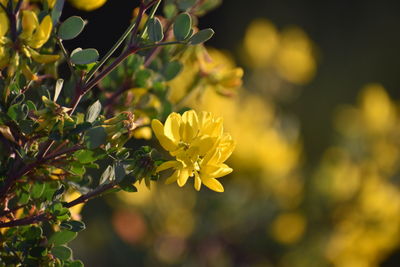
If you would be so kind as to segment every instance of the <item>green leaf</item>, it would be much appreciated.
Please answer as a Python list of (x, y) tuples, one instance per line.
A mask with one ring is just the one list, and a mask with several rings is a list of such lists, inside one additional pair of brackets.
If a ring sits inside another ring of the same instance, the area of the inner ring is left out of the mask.
[(192, 20), (191, 16), (187, 13), (180, 13), (182, 14), (178, 15), (173, 26), (174, 35), (175, 37), (178, 41), (182, 41), (189, 37), (189, 34), (192, 27)]
[(104, 128), (100, 126), (98, 127), (92, 128), (89, 130), (87, 132), (85, 136), (86, 143), (88, 148), (90, 149), (94, 149), (106, 143), (107, 134)]
[(82, 65), (89, 64), (95, 62), (99, 58), (99, 54), (97, 50), (93, 48), (88, 48), (90, 49), (85, 49), (75, 52), (71, 57), (71, 62), (75, 64)]
[(56, 25), (58, 22), (61, 16), (65, 0), (57, 0), (55, 5), (51, 13), (52, 21), (53, 21), (53, 25)]
[(78, 233), (66, 230), (65, 230), (54, 233), (51, 237), (50, 236), (49, 243), (54, 245), (55, 246), (59, 246), (67, 243), (71, 241), (76, 238), (77, 234)]
[(139, 87), (146, 88), (148, 87), (149, 79), (151, 76), (151, 71), (147, 69), (141, 69), (136, 73), (135, 80), (137, 86)]
[(86, 121), (92, 123), (95, 121), (100, 114), (101, 112), (102, 106), (99, 100), (96, 101), (96, 102), (91, 105), (88, 109), (86, 116)]
[(43, 232), (42, 228), (36, 226), (32, 226), (26, 231), (25, 235), (24, 235), (27, 240), (36, 240), (42, 237)]
[(72, 255), (72, 251), (69, 247), (63, 246), (56, 246), (51, 249), (51, 253), (57, 258), (61, 259), (62, 260), (66, 260), (70, 259)]
[(47, 248), (43, 247), (33, 247), (30, 251), (29, 253), (32, 257), (36, 258), (45, 257), (43, 256), (47, 255)]
[(43, 183), (36, 183), (32, 186), (31, 191), (31, 197), (35, 199), (39, 198), (41, 197), (43, 193), (45, 188), (45, 184)]
[[(60, 188), (59, 182), (55, 181), (51, 181), (53, 182), (46, 182), (45, 184), (45, 188), (43, 193), (42, 196), (46, 201), (50, 201), (56, 198), (58, 196), (62, 197), (60, 196), (62, 195), (56, 195), (56, 193), (59, 189)], [(66, 188), (62, 187), (61, 188), (65, 189)]]
[(86, 170), (84, 166), (83, 167), (82, 163), (78, 162), (73, 162), (72, 164), (71, 162), (71, 167), (70, 171), (76, 175), (79, 176), (83, 176), (85, 174)]
[(163, 27), (159, 19), (155, 17), (153, 18), (151, 18), (148, 23), (148, 31), (149, 39), (153, 42), (158, 42), (162, 40), (164, 36), (163, 29)]
[(20, 194), (18, 202), (19, 204), (24, 205), (28, 203), (30, 199), (30, 195), (28, 193), (24, 192)]
[(60, 202), (56, 202), (58, 203), (55, 203), (51, 206), (50, 206), (49, 210), (53, 215), (58, 216), (62, 216), (69, 213), (69, 209), (64, 207)]
[(208, 28), (209, 29), (204, 29), (196, 33), (188, 40), (188, 44), (193, 45), (195, 45), (203, 43), (207, 41), (213, 36), (215, 32), (212, 29)]
[(169, 62), (166, 67), (164, 72), (164, 76), (167, 82), (173, 79), (181, 72), (182, 68), (183, 67), (181, 63), (177, 61), (171, 61), (173, 62)]
[(178, 1), (178, 6), (180, 10), (184, 11), (190, 8), (195, 4), (197, 0), (182, 0)]
[(30, 111), (36, 111), (37, 109), (35, 104), (30, 100), (26, 101), (26, 104)]
[(72, 16), (65, 20), (60, 26), (58, 32), (58, 37), (61, 39), (66, 40), (70, 40), (76, 38), (82, 31), (85, 25), (84, 21), (81, 17), (77, 16)]
[(171, 19), (172, 18), (176, 15), (177, 11), (177, 9), (174, 3), (168, 3), (167, 5), (166, 3), (163, 9), (164, 14), (167, 19)]
[(84, 122), (79, 124), (78, 123), (75, 128), (69, 131), (70, 136), (71, 135), (78, 134), (87, 130), (92, 127), (92, 124), (88, 122)]
[(52, 196), (52, 199), (55, 200), (60, 199), (63, 194), (64, 194), (65, 190), (66, 190), (64, 185), (61, 185), (58, 189), (54, 190), (54, 192)]
[(118, 186), (124, 191), (129, 192), (136, 192), (138, 191), (136, 187), (133, 184), (129, 183), (123, 183)]
[(62, 79), (58, 79), (56, 83), (55, 90), (54, 98), (53, 101), (56, 102), (59, 96), (63, 86), (64, 80)]
[[(11, 106), (10, 106), (7, 112), (7, 115), (12, 119), (15, 121), (17, 121), (25, 119), (27, 114), (26, 113), (23, 109), (21, 105), (19, 104), (15, 104)], [(28, 108), (29, 110), (29, 107)]]
[(86, 227), (84, 223), (80, 221), (77, 221), (73, 220), (71, 221), (66, 221), (61, 223), (60, 225), (61, 227), (74, 232), (78, 232), (83, 230), (87, 228)]
[(78, 52), (82, 51), (83, 49), (79, 47), (75, 49), (71, 52), (70, 57), (71, 55), (71, 57)]
[(74, 153), (74, 155), (78, 160), (79, 162), (83, 164), (90, 163), (96, 161), (97, 158), (94, 151), (88, 150), (79, 150)]
[(99, 184), (100, 185), (109, 183), (115, 180), (115, 173), (114, 166), (109, 165), (106, 169), (101, 176)]
[(115, 163), (117, 164), (114, 164), (114, 170), (115, 176), (115, 180), (118, 182), (122, 181), (126, 175), (126, 171), (123, 164), (119, 163)]

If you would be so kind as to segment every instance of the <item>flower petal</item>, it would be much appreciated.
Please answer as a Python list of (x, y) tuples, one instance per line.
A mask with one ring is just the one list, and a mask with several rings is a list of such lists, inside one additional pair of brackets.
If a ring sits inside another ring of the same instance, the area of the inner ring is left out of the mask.
[(160, 121), (159, 120), (153, 119), (152, 123), (151, 124), (153, 130), (162, 147), (168, 151), (174, 151), (178, 148), (176, 144), (164, 135), (164, 127)]
[(179, 131), (181, 118), (180, 114), (174, 112), (169, 115), (165, 123), (164, 130), (164, 134), (176, 144), (178, 144), (180, 140), (180, 136)]
[(219, 192), (224, 192), (224, 189), (221, 183), (215, 179), (211, 178), (202, 178), (202, 183), (209, 188), (214, 191)]
[(225, 164), (221, 164), (217, 166), (213, 165), (202, 166), (201, 168), (201, 172), (206, 174), (208, 177), (217, 178), (227, 175), (233, 171), (234, 170), (227, 165)]
[(161, 164), (161, 165), (157, 167), (156, 171), (157, 173), (163, 171), (167, 169), (176, 167), (180, 165), (179, 162), (175, 161), (168, 161)]
[(170, 177), (166, 179), (165, 184), (170, 184), (175, 182), (175, 180), (176, 182), (180, 174), (180, 170), (176, 170)]
[(186, 183), (189, 177), (189, 170), (186, 168), (182, 169), (181, 168), (180, 172), (177, 182), (180, 187), (183, 187)]
[(198, 131), (198, 118), (196, 113), (194, 110), (190, 110), (185, 112), (182, 116), (182, 124), (180, 128), (180, 135), (182, 140), (187, 143), (190, 143), (193, 138), (197, 135)]
[(197, 171), (195, 171), (194, 184), (195, 189), (198, 191), (200, 191), (201, 187), (201, 179)]

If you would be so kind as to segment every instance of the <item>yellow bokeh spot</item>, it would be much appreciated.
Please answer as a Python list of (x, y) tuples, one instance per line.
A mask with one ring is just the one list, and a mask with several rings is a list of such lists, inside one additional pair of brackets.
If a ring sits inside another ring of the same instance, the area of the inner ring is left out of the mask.
[(117, 193), (117, 197), (123, 202), (126, 204), (136, 206), (140, 206), (148, 204), (151, 201), (155, 191), (156, 191), (156, 184), (155, 182), (151, 182), (150, 190), (147, 186), (146, 186), (144, 182), (137, 182), (133, 185), (139, 190), (133, 194), (133, 193), (122, 191)]
[(293, 212), (288, 212), (290, 213), (285, 213), (281, 214), (276, 218), (272, 224), (271, 229), (271, 233), (274, 238), (279, 242), (283, 244), (291, 244), (295, 243), (301, 239), (305, 231), (306, 227), (306, 218), (302, 214)]
[(265, 19), (257, 19), (249, 25), (244, 38), (243, 44), (245, 52), (247, 57), (246, 59), (251, 66), (257, 67), (261, 67), (270, 64), (279, 44), (279, 35), (275, 26), (269, 21)]
[(360, 102), (362, 114), (365, 123), (369, 130), (377, 133), (386, 131), (390, 127), (395, 124), (395, 108), (383, 86), (376, 84), (370, 84), (365, 87), (362, 91), (360, 98)]
[(314, 76), (316, 69), (316, 62), (313, 53), (313, 48), (311, 43), (304, 31), (299, 28), (290, 28), (282, 31), (280, 45), (277, 55), (277, 63), (276, 63), (278, 72), (286, 79), (291, 82), (297, 84), (304, 84), (310, 81)]

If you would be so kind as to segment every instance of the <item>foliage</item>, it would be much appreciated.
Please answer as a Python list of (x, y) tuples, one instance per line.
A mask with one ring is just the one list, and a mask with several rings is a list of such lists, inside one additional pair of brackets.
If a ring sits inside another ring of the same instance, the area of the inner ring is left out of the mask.
[[(95, 48), (77, 48), (70, 52), (64, 47), (64, 42), (74, 39), (84, 30), (86, 23), (82, 17), (74, 16), (60, 20), (65, 0), (26, 1), (2, 0), (0, 7), (0, 142), (0, 197), (1, 215), (0, 266), (83, 266), (82, 262), (74, 259), (72, 251), (67, 244), (87, 227), (78, 214), (82, 205), (92, 198), (118, 191), (133, 193), (137, 192), (136, 184), (142, 182), (150, 188), (151, 181), (157, 182), (161, 171), (170, 168), (177, 169), (169, 181), (177, 181), (182, 187), (190, 177), (194, 177), (196, 190), (200, 190), (201, 182), (214, 191), (223, 192), (223, 186), (215, 179), (230, 173), (232, 169), (223, 163), (232, 153), (235, 144), (229, 134), (223, 133), (222, 119), (207, 112), (187, 111), (186, 96), (176, 103), (169, 98), (171, 87), (169, 82), (179, 76), (187, 67), (184, 58), (206, 50), (202, 44), (213, 36), (214, 30), (197, 28), (198, 17), (217, 5), (219, 1), (182, 1), (140, 0), (132, 23), (110, 51), (102, 57)], [(73, 6), (88, 11), (101, 7), (107, 1), (70, 1)], [(152, 148), (150, 121), (158, 140), (174, 159), (167, 162), (169, 156)], [(208, 84), (213, 82), (199, 72), (192, 82)], [(162, 3), (164, 16), (154, 16)], [(113, 59), (115, 51), (122, 46), (122, 53)], [(69, 73), (62, 72), (60, 66), (69, 67)], [(235, 78), (241, 80), (241, 71)], [(165, 126), (160, 122), (166, 119)], [(238, 82), (230, 88), (239, 86)], [(147, 139), (145, 143), (138, 140)]]

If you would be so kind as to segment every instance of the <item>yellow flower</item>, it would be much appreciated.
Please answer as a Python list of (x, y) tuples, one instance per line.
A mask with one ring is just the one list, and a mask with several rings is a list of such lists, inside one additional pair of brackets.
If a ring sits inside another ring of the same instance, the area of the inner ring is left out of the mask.
[(206, 79), (206, 84), (216, 88), (215, 89), (218, 93), (230, 95), (233, 91), (232, 90), (236, 89), (242, 85), (242, 78), (244, 73), (242, 68), (236, 67), (234, 63), (229, 56), (229, 55), (216, 49), (208, 48), (207, 52), (201, 53), (198, 56), (198, 60), (200, 67), (201, 73)]
[[(41, 48), (49, 39), (52, 31), (53, 25), (50, 15), (45, 16), (40, 23), (36, 14), (30, 10), (24, 10), (22, 13), (21, 26), (22, 24), (22, 31), (18, 38), (21, 44), (19, 50), (25, 57), (29, 59), (31, 58), (38, 63), (47, 64), (55, 61), (59, 59), (59, 55), (54, 55), (40, 54), (37, 50)], [(0, 10), (0, 69), (3, 69), (9, 65), (8, 75), (11, 76), (15, 73), (15, 69), (21, 64), (19, 54), (14, 52), (13, 56), (10, 56), (13, 44), (5, 35), (9, 28), (9, 24), (7, 16)], [(27, 80), (36, 80), (37, 76), (33, 73), (28, 65), (26, 59), (22, 63), (23, 74)]]
[(225, 164), (223, 162), (232, 154), (235, 144), (230, 135), (223, 132), (223, 122), (221, 117), (214, 117), (210, 112), (202, 112), (198, 115), (194, 110), (190, 110), (181, 115), (177, 113), (171, 113), (168, 117), (164, 125), (158, 120), (152, 120), (152, 126), (153, 130), (162, 147), (168, 151), (175, 159), (164, 163), (159, 166), (156, 171), (160, 172), (167, 169), (174, 168), (174, 173), (167, 179), (166, 183), (172, 183), (176, 181), (180, 187), (185, 185), (189, 177), (194, 177), (194, 188), (199, 191), (202, 183), (209, 188), (218, 192), (224, 192), (224, 187), (216, 179), (231, 173), (232, 169)]
[(3, 9), (0, 8), (0, 70), (2, 69), (8, 64), (9, 60), (9, 54), (7, 50), (5, 49), (4, 45), (6, 44), (7, 40), (4, 36), (5, 36), (9, 29), (9, 21), (7, 16)]
[(107, 0), (70, 0), (71, 5), (78, 9), (80, 9), (86, 11), (91, 11), (99, 8), (105, 4)]
[(50, 36), (52, 29), (52, 21), (50, 15), (45, 16), (39, 25), (39, 22), (37, 16), (33, 11), (25, 10), (24, 9), (22, 19), (22, 32), (20, 36), (19, 36), (23, 43), (32, 48), (37, 49), (42, 47), (48, 40)]
[(35, 130), (38, 132), (42, 130), (52, 130), (55, 125), (57, 125), (59, 132), (62, 133), (63, 131), (65, 121), (73, 122), (73, 119), (67, 113), (72, 109), (61, 106), (53, 101), (48, 99), (46, 96), (42, 96), (42, 100), (45, 106), (44, 108), (35, 112), (36, 117), (35, 119), (39, 126)]

